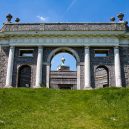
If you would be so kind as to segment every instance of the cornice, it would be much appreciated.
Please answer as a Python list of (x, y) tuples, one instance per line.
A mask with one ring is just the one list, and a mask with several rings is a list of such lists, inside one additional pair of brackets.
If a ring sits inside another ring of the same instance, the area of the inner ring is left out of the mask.
[(14, 38), (7, 40), (1, 40), (0, 43), (1, 45), (5, 45), (20, 46), (108, 46), (119, 45), (119, 41), (118, 39), (114, 37), (115, 38), (104, 37), (106, 38), (100, 37), (99, 38), (93, 37), (86, 37), (84, 38), (18, 38), (14, 39)]
[(64, 31), (54, 31), (48, 32), (50, 31), (44, 32), (40, 31), (36, 32), (36, 31), (29, 32), (25, 31), (26, 32), (16, 32), (18, 33), (10, 32), (4, 32), (0, 33), (0, 45), (4, 45), (29, 46), (29, 45), (36, 46), (36, 45), (43, 46), (41, 45), (48, 46), (87, 46), (109, 46), (118, 46), (121, 44), (129, 45), (129, 33), (124, 31), (90, 31), (86, 32), (82, 31)]
[(82, 32), (83, 31), (75, 32), (70, 32), (72, 31), (64, 32), (61, 31), (57, 32), (53, 31), (49, 32), (37, 32), (33, 31), (35, 32), (1, 32), (0, 35), (0, 39), (8, 39), (6, 40), (13, 38), (78, 38), (93, 37), (118, 37), (129, 38), (129, 33), (128, 33), (124, 31), (111, 31), (113, 32), (107, 31), (101, 31), (103, 32), (98, 31)]

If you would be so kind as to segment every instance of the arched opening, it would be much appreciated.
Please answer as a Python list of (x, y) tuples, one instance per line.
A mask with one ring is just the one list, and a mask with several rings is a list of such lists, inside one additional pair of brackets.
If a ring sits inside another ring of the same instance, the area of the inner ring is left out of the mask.
[(78, 66), (79, 58), (76, 52), (72, 49), (66, 48), (68, 49), (61, 49), (59, 48), (55, 50), (50, 54), (48, 62), (50, 63), (50, 67), (49, 76), (50, 76), (49, 85), (50, 88), (63, 89), (79, 89), (78, 87), (79, 85), (78, 80), (80, 80), (80, 77), (77, 76), (80, 71), (78, 71)]
[[(76, 70), (77, 63), (75, 62), (77, 62), (75, 58), (72, 54), (70, 54), (67, 52), (62, 52), (58, 53), (54, 56), (53, 57), (51, 60), (51, 71), (57, 71), (57, 68), (61, 65), (69, 66), (71, 72), (72, 71), (76, 71), (77, 69)], [(62, 59), (64, 58), (65, 60), (63, 65), (62, 63)]]
[(95, 75), (95, 86), (96, 88), (103, 87), (104, 88), (105, 87), (109, 87), (109, 72), (107, 67), (105, 66), (99, 66), (96, 68)]
[(18, 71), (18, 87), (30, 87), (31, 85), (31, 67), (27, 65), (24, 65), (20, 67)]

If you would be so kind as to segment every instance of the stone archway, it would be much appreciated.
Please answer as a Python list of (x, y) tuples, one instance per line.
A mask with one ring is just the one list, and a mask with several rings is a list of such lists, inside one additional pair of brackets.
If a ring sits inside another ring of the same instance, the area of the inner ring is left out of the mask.
[(31, 67), (27, 65), (22, 65), (24, 66), (19, 67), (18, 72), (18, 87), (30, 87), (31, 85)]
[(96, 68), (95, 75), (95, 87), (98, 88), (103, 87), (104, 88), (105, 87), (109, 87), (109, 71), (107, 67), (105, 66), (99, 66)]
[(49, 55), (47, 61), (49, 64), (51, 61), (52, 57), (56, 54), (60, 52), (67, 52), (73, 55), (77, 61), (78, 64), (80, 62), (80, 58), (78, 54), (74, 49), (66, 47), (59, 47), (61, 48), (57, 48), (52, 51)]
[(49, 55), (47, 60), (46, 73), (47, 77), (46, 80), (46, 84), (47, 88), (49, 88), (50, 78), (50, 73), (51, 61), (53, 57), (57, 54), (61, 52), (66, 52), (74, 56), (76, 60), (77, 68), (77, 89), (80, 89), (80, 58), (78, 54), (74, 49), (66, 47), (59, 47), (61, 48), (57, 48), (52, 51)]

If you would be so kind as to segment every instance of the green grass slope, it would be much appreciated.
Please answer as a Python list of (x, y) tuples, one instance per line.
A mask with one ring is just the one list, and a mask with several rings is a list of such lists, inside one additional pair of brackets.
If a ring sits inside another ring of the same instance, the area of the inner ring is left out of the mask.
[(120, 89), (110, 88), (108, 89), (102, 89), (87, 91), (77, 91), (63, 90), (41, 89), (0, 89), (0, 129), (129, 129), (129, 89)]

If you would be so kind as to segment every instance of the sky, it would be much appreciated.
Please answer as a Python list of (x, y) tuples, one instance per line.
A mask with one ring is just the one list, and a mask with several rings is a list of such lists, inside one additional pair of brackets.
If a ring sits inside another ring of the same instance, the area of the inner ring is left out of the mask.
[(21, 20), (21, 22), (109, 22), (110, 17), (114, 16), (116, 17), (119, 12), (123, 12), (125, 15), (125, 20), (129, 20), (129, 0), (0, 0), (0, 25), (6, 21), (6, 16), (9, 12), (10, 13), (14, 16), (13, 21), (14, 21), (16, 17), (19, 17)]
[(61, 53), (60, 53), (54, 56), (51, 62), (51, 70), (57, 70), (58, 66), (62, 65), (62, 60), (61, 62), (62, 58), (66, 58), (65, 59), (64, 65), (66, 66), (69, 66), (71, 71), (76, 71), (77, 69), (76, 64), (77, 66), (76, 61), (76, 60), (71, 54), (63, 52)]
[[(117, 16), (117, 14), (121, 12), (125, 14), (125, 16), (124, 20), (129, 21), (129, 0), (0, 0), (0, 29), (5, 21), (6, 23), (6, 15), (10, 12), (13, 16), (12, 22), (14, 22), (16, 17), (18, 17), (21, 19), (21, 23), (42, 22), (40, 23), (49, 22), (110, 22), (110, 17), (116, 17), (116, 22), (118, 21)], [(69, 58), (65, 60), (69, 60)]]

